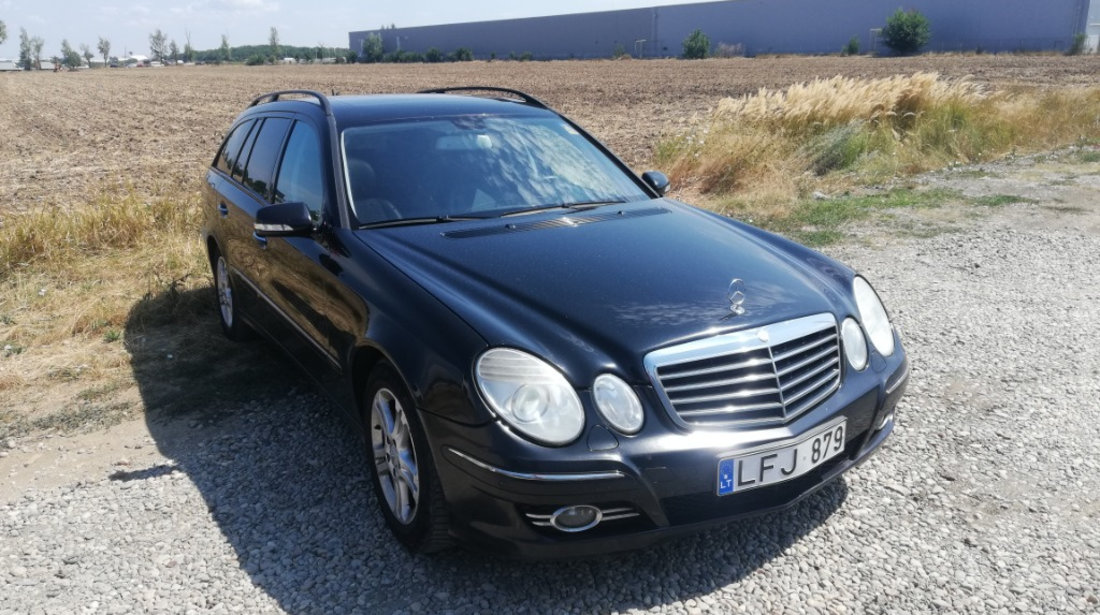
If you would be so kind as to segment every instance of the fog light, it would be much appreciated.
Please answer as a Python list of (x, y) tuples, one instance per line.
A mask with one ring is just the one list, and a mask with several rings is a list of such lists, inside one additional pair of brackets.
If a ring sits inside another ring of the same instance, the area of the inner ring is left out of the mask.
[(602, 520), (602, 512), (599, 508), (588, 505), (574, 505), (561, 508), (554, 512), (550, 521), (551, 525), (562, 532), (581, 532), (595, 527)]

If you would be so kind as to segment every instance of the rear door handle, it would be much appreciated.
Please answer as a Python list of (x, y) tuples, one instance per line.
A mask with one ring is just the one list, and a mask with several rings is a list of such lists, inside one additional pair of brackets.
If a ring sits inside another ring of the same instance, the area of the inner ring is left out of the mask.
[(266, 248), (268, 242), (267, 238), (259, 236), (257, 233), (253, 232), (252, 236), (259, 246), (263, 248)]
[(223, 202), (218, 204), (218, 212), (221, 217), (227, 217), (229, 212), (228, 211), (228, 206)]

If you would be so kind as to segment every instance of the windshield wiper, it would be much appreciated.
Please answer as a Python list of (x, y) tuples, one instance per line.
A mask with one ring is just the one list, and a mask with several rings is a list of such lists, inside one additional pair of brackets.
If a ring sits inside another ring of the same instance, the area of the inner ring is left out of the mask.
[(602, 200), (597, 200), (549, 204), (511, 210), (505, 212), (499, 215), (499, 217), (506, 217), (522, 215), (535, 212), (556, 209), (565, 209), (577, 211), (590, 209), (598, 206), (612, 204), (619, 204), (629, 202), (624, 199), (604, 199)]
[(358, 226), (358, 229), (368, 229), (430, 224), (453, 222), (457, 221), (476, 220), (486, 219), (484, 216), (434, 216), (386, 220), (362, 224)]

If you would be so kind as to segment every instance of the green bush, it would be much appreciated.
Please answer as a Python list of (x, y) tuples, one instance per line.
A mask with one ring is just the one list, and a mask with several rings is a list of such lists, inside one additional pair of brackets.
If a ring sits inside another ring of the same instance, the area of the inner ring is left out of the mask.
[(881, 32), (882, 39), (885, 45), (901, 55), (909, 55), (917, 52), (928, 43), (931, 36), (930, 25), (928, 19), (916, 10), (904, 11), (900, 8), (887, 19), (886, 25)]
[(443, 53), (439, 49), (435, 47), (430, 47), (424, 55), (425, 61), (431, 63), (438, 63), (443, 62), (445, 58)]
[(842, 49), (842, 55), (848, 56), (857, 55), (860, 53), (860, 42), (858, 36), (853, 36)]
[(1087, 36), (1083, 33), (1078, 33), (1074, 38), (1073, 42), (1067, 53), (1069, 55), (1080, 55), (1084, 53), (1086, 48)]
[(696, 29), (682, 42), (683, 50), (682, 57), (686, 59), (702, 59), (708, 57), (710, 50), (710, 40), (700, 29)]
[[(473, 53), (471, 49), (467, 47), (460, 47), (454, 51), (453, 55), (454, 61), (464, 62), (467, 61), (473, 61), (474, 57)], [(494, 55), (495, 58), (495, 52)]]
[(263, 55), (259, 54), (254, 54), (247, 59), (245, 63), (247, 66), (251, 66), (262, 65), (266, 63), (266, 59)]

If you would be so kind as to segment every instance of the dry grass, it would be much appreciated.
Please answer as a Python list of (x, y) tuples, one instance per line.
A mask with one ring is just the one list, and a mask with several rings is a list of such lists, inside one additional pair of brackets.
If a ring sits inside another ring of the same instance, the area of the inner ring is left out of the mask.
[(19, 347), (51, 343), (77, 336), (100, 336), (107, 342), (118, 341), (137, 300), (168, 290), (179, 291), (209, 282), (203, 250), (196, 237), (199, 224), (197, 193), (147, 198), (125, 185), (101, 190), (90, 202), (65, 211), (46, 209), (9, 213), (0, 229), (0, 318), (2, 343)]
[[(7, 213), (0, 222), (0, 356), (0, 391), (13, 405), (0, 410), (0, 434), (45, 428), (76, 429), (88, 422), (116, 421), (140, 406), (133, 391), (132, 346), (127, 337), (140, 330), (141, 322), (184, 321), (209, 307), (202, 292), (186, 291), (209, 288), (210, 276), (198, 235), (197, 194), (143, 196), (126, 184), (100, 188), (89, 201), (66, 210), (42, 209)], [(154, 297), (164, 297), (152, 309), (140, 309)], [(105, 385), (110, 385), (111, 396), (101, 395)]]
[(757, 201), (771, 215), (775, 203), (788, 202), (813, 190), (873, 182), (955, 164), (992, 160), (1014, 152), (1039, 151), (1100, 137), (1100, 88), (1020, 89), (1013, 91), (995, 91), (965, 79), (945, 80), (932, 72), (870, 80), (842, 77), (818, 79), (781, 90), (760, 89), (756, 94), (722, 100), (708, 118), (684, 133), (663, 142), (656, 151), (657, 164), (667, 169), (674, 181), (696, 187), (700, 192), (740, 196), (741, 200)]

